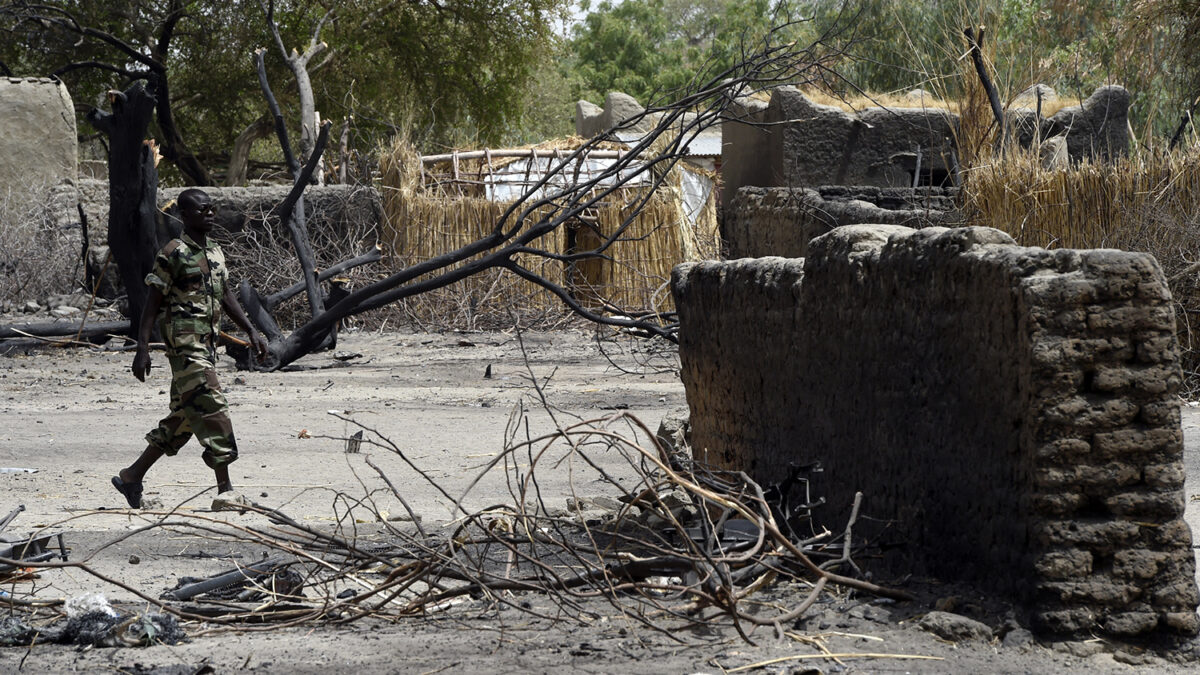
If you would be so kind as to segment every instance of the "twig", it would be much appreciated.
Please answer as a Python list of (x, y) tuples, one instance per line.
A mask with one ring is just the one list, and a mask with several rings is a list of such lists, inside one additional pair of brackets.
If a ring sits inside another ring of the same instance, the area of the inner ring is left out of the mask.
[(777, 658), (729, 669), (722, 669), (728, 673), (733, 673), (749, 671), (784, 662), (796, 660), (825, 659), (861, 658), (874, 659), (928, 660), (943, 661), (945, 657), (919, 655), (881, 653), (823, 653), (821, 654), (803, 654)]

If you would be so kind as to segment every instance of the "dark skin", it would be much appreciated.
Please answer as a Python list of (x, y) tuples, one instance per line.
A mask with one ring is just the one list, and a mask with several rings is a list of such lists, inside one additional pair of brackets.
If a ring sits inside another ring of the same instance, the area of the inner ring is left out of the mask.
[[(149, 344), (155, 321), (164, 299), (162, 292), (158, 289), (151, 287), (139, 326), (138, 343), (131, 370), (137, 379), (144, 382), (151, 369)], [(210, 199), (206, 194), (194, 199), (180, 201), (180, 214), (186, 235), (201, 246), (206, 244), (208, 235), (215, 225), (215, 214)], [(221, 304), (227, 316), (239, 327), (249, 335), (254, 354), (260, 362), (268, 356), (267, 342), (249, 321), (232, 291), (231, 285), (226, 285)], [(141, 482), (147, 472), (164, 454), (160, 450), (149, 445), (133, 464), (119, 472), (120, 479), (126, 483)], [(233, 489), (226, 464), (214, 469), (219, 494)]]

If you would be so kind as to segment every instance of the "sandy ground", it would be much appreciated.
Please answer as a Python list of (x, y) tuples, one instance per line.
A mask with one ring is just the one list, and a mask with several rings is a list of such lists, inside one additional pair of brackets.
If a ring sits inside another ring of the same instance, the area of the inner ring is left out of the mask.
[[(678, 627), (671, 636), (647, 631), (599, 599), (588, 609), (594, 616), (585, 628), (512, 611), (487, 612), (467, 604), (437, 616), (384, 625), (320, 626), (252, 633), (204, 633), (206, 626), (188, 624), (191, 641), (175, 646), (81, 650), (62, 646), (0, 649), (0, 672), (98, 671), (192, 673), (208, 664), (217, 672), (248, 670), (263, 672), (713, 672), (784, 657), (811, 656), (775, 663), (752, 672), (1015, 672), (1193, 672), (1194, 643), (1183, 644), (1165, 658), (1135, 647), (1091, 642), (1045, 645), (1016, 639), (949, 643), (914, 625), (940, 599), (953, 598), (959, 611), (998, 627), (1007, 608), (960, 588), (910, 580), (921, 601), (896, 603), (843, 594), (831, 596), (784, 636), (760, 629), (749, 646), (730, 630), (702, 631)], [(501, 447), (513, 407), (526, 401), (532, 434), (553, 428), (530, 383), (536, 377), (560, 419), (591, 418), (626, 409), (654, 429), (663, 415), (685, 405), (683, 387), (673, 373), (626, 374), (613, 366), (586, 332), (561, 332), (523, 335), (487, 333), (345, 335), (337, 351), (361, 354), (344, 362), (326, 354), (306, 358), (294, 372), (238, 373), (227, 356), (220, 365), (243, 458), (233, 466), (234, 480), (249, 497), (317, 526), (334, 520), (336, 491), (375, 494), (379, 511), (402, 510), (360, 455), (346, 454), (343, 438), (357, 429), (328, 411), (350, 416), (384, 435), (452, 494), (458, 494)], [(22, 533), (45, 527), (64, 532), (74, 560), (90, 556), (95, 569), (156, 596), (185, 575), (209, 575), (255, 555), (253, 551), (158, 531), (98, 550), (101, 545), (141, 525), (109, 484), (109, 477), (144, 448), (143, 435), (166, 409), (167, 372), (157, 367), (147, 385), (129, 375), (131, 354), (105, 351), (20, 349), (0, 358), (0, 468), (36, 469), (36, 473), (1, 473), (0, 516), (21, 503), (27, 508), (6, 531)], [(194, 444), (155, 467), (147, 480), (147, 498), (207, 515), (212, 477)], [(447, 501), (394, 454), (365, 447), (430, 527), (450, 519)], [(74, 569), (44, 571), (38, 580), (40, 597), (67, 598), (98, 589), (125, 609), (142, 607), (135, 597)], [(542, 494), (563, 501), (568, 495), (599, 496), (602, 485), (566, 471), (543, 473)], [(1200, 407), (1185, 407), (1190, 487), (1200, 484)], [(502, 476), (495, 472), (469, 493), (465, 504), (475, 508), (510, 499)], [(818, 644), (836, 653), (912, 655), (938, 660), (869, 657), (812, 660)], [(781, 585), (762, 595), (784, 605), (797, 600), (801, 590)], [(262, 525), (262, 515), (219, 514), (241, 525)], [(642, 359), (625, 351), (615, 359), (631, 369)], [(531, 597), (532, 607), (553, 611), (543, 598)], [(1200, 523), (1189, 499), (1189, 517), (1195, 529)]]

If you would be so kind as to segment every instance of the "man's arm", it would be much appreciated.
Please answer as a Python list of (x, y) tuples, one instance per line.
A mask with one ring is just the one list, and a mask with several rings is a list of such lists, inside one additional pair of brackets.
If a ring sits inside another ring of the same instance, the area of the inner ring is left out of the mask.
[(155, 320), (161, 307), (164, 296), (161, 290), (154, 286), (150, 286), (148, 295), (139, 324), (138, 335), (138, 342), (132, 368), (133, 375), (140, 381), (145, 381), (145, 377), (150, 373), (151, 361), (149, 353), (149, 343)]
[(257, 356), (260, 360), (265, 358), (268, 354), (267, 343), (260, 333), (255, 329), (246, 316), (243, 309), (233, 293), (231, 285), (227, 284), (221, 301), (224, 309), (233, 322), (246, 332)]

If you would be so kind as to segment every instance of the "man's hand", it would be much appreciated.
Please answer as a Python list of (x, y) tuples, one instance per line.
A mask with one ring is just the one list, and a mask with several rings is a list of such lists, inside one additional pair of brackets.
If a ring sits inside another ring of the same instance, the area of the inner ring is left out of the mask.
[(140, 381), (144, 382), (151, 369), (151, 361), (148, 349), (143, 343), (139, 343), (135, 355), (132, 366), (132, 371), (135, 377)]
[(249, 336), (256, 358), (259, 363), (264, 363), (269, 354), (268, 349), (268, 343), (257, 330), (252, 330)]

